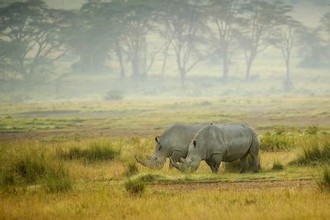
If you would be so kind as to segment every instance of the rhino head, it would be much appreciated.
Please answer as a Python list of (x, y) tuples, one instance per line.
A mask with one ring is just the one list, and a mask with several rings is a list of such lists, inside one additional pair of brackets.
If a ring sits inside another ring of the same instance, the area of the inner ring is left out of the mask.
[(159, 137), (155, 137), (155, 142), (156, 140), (154, 152), (153, 156), (149, 157), (146, 158), (148, 159), (143, 159), (145, 160), (138, 158), (135, 154), (135, 158), (141, 165), (154, 169), (161, 169), (164, 165), (166, 161), (166, 159), (169, 153), (167, 148), (162, 145)]
[(195, 138), (189, 146), (188, 154), (186, 158), (185, 159), (181, 158), (181, 162), (179, 162), (175, 163), (170, 157), (170, 161), (172, 165), (172, 166), (179, 170), (183, 172), (193, 172), (197, 170), (200, 164), (201, 159), (200, 154), (198, 150), (197, 141)]

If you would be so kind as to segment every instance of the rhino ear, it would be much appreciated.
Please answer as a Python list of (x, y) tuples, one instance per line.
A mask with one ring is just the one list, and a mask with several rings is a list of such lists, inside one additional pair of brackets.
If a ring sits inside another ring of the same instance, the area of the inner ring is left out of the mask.
[(155, 141), (159, 144), (160, 144), (159, 137), (160, 136), (156, 136), (155, 139)]
[(198, 140), (194, 139), (193, 142), (194, 147), (196, 147), (197, 141)]

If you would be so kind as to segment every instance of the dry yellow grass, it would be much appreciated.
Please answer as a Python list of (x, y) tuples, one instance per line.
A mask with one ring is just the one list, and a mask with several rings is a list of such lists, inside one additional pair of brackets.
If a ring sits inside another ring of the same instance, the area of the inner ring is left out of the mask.
[[(167, 100), (163, 99), (127, 100), (118, 102), (80, 103), (66, 103), (61, 106), (62, 110), (78, 110), (77, 114), (55, 117), (50, 115), (52, 107), (46, 104), (26, 104), (10, 106), (0, 105), (0, 113), (4, 132), (0, 133), (0, 157), (6, 150), (33, 147), (46, 150), (48, 155), (63, 162), (73, 181), (73, 191), (61, 193), (48, 193), (38, 185), (32, 185), (8, 192), (0, 191), (0, 219), (184, 219), (330, 219), (330, 192), (320, 190), (317, 184), (320, 173), (319, 167), (296, 167), (287, 165), (300, 154), (303, 147), (316, 142), (311, 139), (309, 143), (302, 134), (309, 125), (318, 124), (321, 132), (327, 133), (329, 129), (328, 107), (329, 103), (328, 97), (273, 97), (268, 99), (256, 98), (247, 99), (243, 98), (224, 99), (214, 98)], [(132, 179), (146, 175), (159, 176), (161, 180), (147, 185), (144, 193), (139, 197), (131, 196), (125, 189), (124, 184), (127, 179), (125, 175), (129, 162), (134, 162), (134, 154), (144, 155), (153, 153), (154, 142), (153, 137), (161, 134), (165, 127), (178, 121), (191, 122), (248, 122), (255, 126), (259, 134), (271, 130), (276, 126), (281, 125), (288, 131), (301, 138), (295, 147), (277, 152), (261, 152), (261, 172), (257, 174), (252, 173), (240, 174), (234, 171), (228, 172), (222, 166), (218, 174), (213, 175), (204, 161), (195, 174), (183, 174), (174, 169), (170, 170), (167, 162), (162, 170), (156, 171), (138, 165), (139, 174)], [(58, 157), (58, 152), (75, 147), (82, 149), (88, 148), (95, 143), (109, 146), (121, 151), (120, 156), (110, 161), (101, 161), (89, 163), (79, 160), (66, 160)], [(16, 113), (35, 111), (48, 112), (41, 117), (17, 117)], [(13, 123), (21, 124), (22, 128), (21, 133), (8, 133), (7, 126), (13, 126)], [(66, 123), (64, 129), (57, 129), (37, 127), (44, 122), (56, 126), (64, 122)], [(283, 170), (273, 171), (272, 166), (276, 160), (284, 166)], [(320, 135), (318, 141), (324, 143), (326, 136)], [(29, 130), (32, 125), (37, 129)], [(127, 115), (121, 116), (128, 111)]]
[(291, 185), (276, 187), (275, 183), (273, 187), (263, 187), (261, 183), (259, 187), (246, 187), (229, 186), (223, 189), (219, 187), (179, 187), (166, 188), (148, 187), (144, 195), (140, 197), (132, 197), (125, 191), (122, 183), (89, 183), (71, 193), (61, 194), (45, 194), (41, 192), (32, 192), (0, 197), (0, 218), (5, 219), (88, 219), (199, 219), (312, 219), (328, 219), (330, 215), (330, 203), (329, 194), (320, 192), (315, 184), (304, 186)]

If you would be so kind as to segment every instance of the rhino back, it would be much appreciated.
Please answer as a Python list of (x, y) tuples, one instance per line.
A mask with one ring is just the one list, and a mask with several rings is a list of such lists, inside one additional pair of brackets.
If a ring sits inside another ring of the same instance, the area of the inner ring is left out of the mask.
[(215, 153), (219, 153), (223, 154), (223, 161), (228, 162), (238, 159), (247, 153), (251, 145), (253, 136), (251, 129), (248, 125), (240, 124), (234, 124), (232, 125), (214, 125), (210, 127), (206, 140), (206, 146), (207, 150), (209, 156)]
[(172, 150), (178, 150), (178, 148), (183, 148), (187, 150), (190, 143), (194, 137), (197, 132), (204, 127), (206, 126), (204, 125), (199, 124), (193, 125), (180, 124), (176, 124), (164, 131), (165, 132), (161, 135), (160, 139), (163, 146)]

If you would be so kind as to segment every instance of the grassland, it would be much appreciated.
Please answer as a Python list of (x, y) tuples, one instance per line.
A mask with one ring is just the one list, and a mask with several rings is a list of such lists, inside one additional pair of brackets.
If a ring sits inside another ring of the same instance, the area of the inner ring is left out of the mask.
[[(329, 161), (313, 161), (310, 165), (293, 163), (307, 151), (315, 146), (326, 150), (330, 142), (330, 101), (328, 97), (314, 96), (272, 96), (274, 97), (188, 98), (162, 99), (151, 98), (145, 99), (128, 99), (116, 101), (94, 101), (11, 104), (0, 104), (0, 175), (2, 179), (6, 170), (10, 170), (18, 175), (12, 177), (14, 183), (5, 185), (3, 180), (0, 190), (0, 219), (176, 219), (180, 218), (203, 219), (330, 219), (330, 196), (328, 188), (320, 187), (324, 167), (329, 167)], [(255, 127), (262, 141), (261, 162), (261, 172), (256, 174), (251, 172), (241, 174), (236, 170), (223, 165), (218, 174), (213, 174), (203, 162), (197, 172), (192, 174), (184, 174), (168, 168), (168, 160), (162, 170), (151, 170), (136, 164), (133, 155), (153, 154), (153, 137), (161, 134), (166, 127), (178, 122), (191, 123), (248, 123)], [(47, 170), (51, 166), (64, 168), (64, 175), (56, 175), (57, 179), (70, 177), (70, 187), (49, 189), (49, 174)], [(140, 194), (132, 194), (124, 188), (129, 178), (132, 181), (143, 181), (145, 187)], [(23, 164), (42, 171), (36, 178), (25, 182)], [(137, 166), (138, 173), (127, 178), (128, 166)], [(46, 166), (35, 166), (33, 161), (42, 161), (44, 157)], [(17, 164), (21, 165), (19, 171), (10, 168)], [(101, 155), (102, 160), (94, 160), (97, 156)]]

